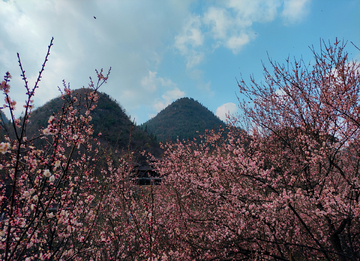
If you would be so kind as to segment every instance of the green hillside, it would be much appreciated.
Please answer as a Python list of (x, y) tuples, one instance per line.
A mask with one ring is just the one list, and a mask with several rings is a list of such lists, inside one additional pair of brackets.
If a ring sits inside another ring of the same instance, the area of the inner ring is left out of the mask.
[(10, 121), (6, 116), (2, 110), (0, 110), (0, 142), (4, 141), (4, 136), (6, 133), (5, 129), (4, 129), (8, 124), (9, 126)]
[(8, 118), (6, 116), (2, 110), (0, 110), (0, 124), (8, 124), (10, 122)]
[(177, 100), (161, 111), (158, 115), (141, 125), (142, 128), (148, 133), (155, 136), (160, 142), (169, 141), (174, 141), (178, 138), (181, 140), (186, 139), (184, 140), (190, 139), (191, 140), (199, 135), (204, 133), (206, 129), (219, 129), (220, 126), (225, 126), (225, 123), (217, 117), (209, 110), (198, 102), (191, 98), (182, 98)]
[[(104, 93), (99, 93), (100, 95), (97, 106), (91, 115), (93, 120), (89, 123), (93, 125), (94, 132), (93, 136), (97, 136), (99, 132), (103, 133), (99, 139), (104, 146), (114, 150), (122, 150), (127, 151), (130, 142), (130, 151), (139, 151), (146, 150), (156, 155), (160, 154), (158, 142), (140, 128), (134, 124), (119, 103), (108, 95)], [(33, 111), (30, 118), (30, 122), (27, 129), (27, 136), (30, 137), (37, 134), (38, 130), (42, 127), (46, 127), (49, 117), (54, 113), (60, 112), (64, 102), (61, 97), (59, 97), (49, 101), (49, 102)], [(83, 94), (87, 89), (75, 90), (75, 93)]]

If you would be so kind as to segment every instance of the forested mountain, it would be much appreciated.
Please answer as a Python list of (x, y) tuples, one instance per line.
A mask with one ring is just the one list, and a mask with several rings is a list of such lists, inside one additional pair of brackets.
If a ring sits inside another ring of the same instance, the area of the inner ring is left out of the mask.
[(0, 110), (0, 121), (5, 124), (8, 124), (9, 122), (9, 120), (6, 116), (2, 110)]
[(148, 133), (155, 136), (157, 140), (162, 142), (167, 141), (174, 141), (178, 138), (182, 140), (192, 139), (204, 133), (206, 129), (212, 129), (217, 130), (220, 126), (225, 127), (225, 123), (217, 117), (209, 110), (198, 102), (191, 98), (182, 98), (177, 100), (161, 111), (158, 115), (141, 125), (142, 128)]
[[(161, 154), (158, 143), (155, 139), (152, 138), (140, 128), (134, 124), (119, 103), (108, 95), (104, 93), (98, 93), (100, 94), (97, 106), (91, 113), (92, 121), (89, 123), (93, 125), (94, 132), (93, 136), (97, 136), (101, 132), (102, 134), (99, 139), (104, 147), (114, 150), (122, 150), (127, 151), (129, 147), (131, 151), (139, 151), (146, 150), (158, 156)], [(30, 137), (37, 134), (39, 129), (47, 126), (49, 117), (54, 113), (61, 112), (64, 101), (61, 97), (58, 97), (49, 101), (44, 105), (38, 108), (32, 112), (27, 130), (27, 136)], [(88, 89), (79, 89), (74, 92), (81, 94)]]
[(6, 116), (2, 110), (0, 110), (0, 141), (3, 141), (4, 140), (4, 136), (6, 133), (4, 129), (4, 127), (10, 123), (9, 119)]
[[(101, 132), (102, 134), (99, 139), (104, 146), (114, 150), (124, 150), (141, 151), (145, 150), (157, 156), (161, 156), (161, 151), (157, 142), (174, 141), (178, 138), (182, 140), (192, 139), (204, 133), (206, 129), (212, 129), (217, 130), (220, 126), (225, 127), (225, 123), (218, 118), (209, 110), (198, 102), (191, 98), (183, 98), (179, 99), (164, 109), (156, 116), (139, 127), (134, 124), (119, 103), (108, 95), (104, 93), (99, 93), (100, 95), (96, 108), (92, 113), (92, 122), (95, 137)], [(52, 115), (61, 112), (64, 101), (60, 96), (49, 101), (44, 105), (34, 110), (31, 115), (29, 123), (26, 130), (26, 134), (28, 138), (36, 137), (39, 133), (39, 129), (46, 128), (48, 119)], [(79, 95), (83, 95), (86, 89), (75, 90)], [(5, 115), (2, 114), (4, 121), (8, 121)]]

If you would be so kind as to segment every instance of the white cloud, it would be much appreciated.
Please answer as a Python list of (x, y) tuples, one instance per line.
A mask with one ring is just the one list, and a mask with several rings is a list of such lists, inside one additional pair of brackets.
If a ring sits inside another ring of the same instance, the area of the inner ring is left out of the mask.
[(225, 45), (230, 49), (232, 50), (234, 54), (236, 54), (240, 51), (242, 47), (249, 43), (250, 39), (249, 35), (245, 34), (243, 34), (239, 36), (233, 36), (228, 39)]
[(150, 93), (157, 91), (161, 86), (164, 87), (170, 87), (175, 88), (176, 86), (175, 82), (174, 84), (170, 79), (165, 79), (161, 77), (157, 77), (157, 72), (153, 72), (149, 70), (148, 75), (148, 76), (143, 77), (141, 81), (141, 84), (146, 92), (152, 92)]
[(168, 79), (157, 76), (157, 72), (149, 71), (148, 76), (142, 77), (141, 84), (145, 93), (156, 93), (158, 94), (162, 92), (161, 99), (156, 99), (152, 107), (156, 112), (160, 111), (170, 104), (170, 103), (179, 98), (184, 97), (185, 93), (178, 88), (175, 83)]
[(202, 33), (200, 28), (201, 24), (200, 17), (198, 16), (190, 16), (186, 21), (182, 29), (181, 33), (175, 36), (175, 47), (179, 49), (183, 54), (187, 54), (188, 50), (188, 46), (195, 47), (202, 45), (204, 40), (204, 37)]
[(184, 97), (185, 93), (181, 91), (177, 88), (175, 88), (175, 89), (167, 91), (163, 96), (162, 94), (162, 96), (168, 104), (173, 101), (182, 97)]
[(158, 101), (154, 106), (154, 107), (156, 110), (158, 112), (165, 108), (166, 107), (175, 100), (185, 96), (185, 93), (177, 88), (175, 88), (166, 92), (162, 95), (163, 100), (162, 101)]
[(156, 76), (157, 72), (153, 72), (149, 70), (149, 75), (144, 77), (143, 78), (141, 81), (141, 85), (143, 86), (145, 90), (149, 92), (153, 92), (157, 90), (158, 79), (156, 79)]
[(216, 39), (224, 39), (227, 37), (227, 33), (232, 23), (226, 9), (222, 8), (210, 7), (208, 11), (204, 14), (204, 16), (203, 20), (205, 24), (211, 27), (211, 31), (213, 34), (213, 38)]
[(230, 102), (222, 105), (216, 109), (216, 116), (217, 116), (222, 120), (225, 122), (226, 122), (228, 118), (227, 117), (228, 115), (232, 115), (236, 113), (238, 108), (236, 104)]
[(192, 68), (197, 65), (201, 63), (202, 62), (204, 58), (204, 54), (203, 52), (199, 52), (192, 50), (190, 52), (189, 50), (187, 57), (187, 61), (186, 68), (188, 69)]
[(204, 37), (200, 28), (201, 24), (200, 17), (191, 15), (186, 21), (180, 33), (175, 36), (175, 42), (174, 46), (186, 57), (187, 61), (186, 67), (191, 68), (201, 63), (204, 57), (204, 53), (196, 51), (196, 48), (202, 45), (204, 41)]
[(238, 26), (246, 27), (251, 26), (255, 22), (270, 22), (274, 20), (277, 14), (277, 10), (281, 5), (281, 0), (269, 0), (265, 1), (261, 0), (229, 0), (226, 2), (226, 6), (234, 11), (236, 15), (236, 22)]
[(197, 89), (201, 91), (203, 94), (209, 96), (207, 97), (212, 97), (216, 94), (215, 93), (211, 88), (211, 83), (210, 81), (205, 83), (205, 82), (200, 81), (202, 82), (197, 83), (196, 88), (197, 86)]
[(214, 95), (213, 91), (211, 91), (210, 85), (211, 87), (211, 83), (210, 81), (206, 83), (198, 86), (198, 88), (210, 93), (212, 94), (210, 95)]
[(195, 81), (196, 86), (197, 90), (201, 91), (202, 95), (206, 95), (209, 97), (215, 96), (214, 95), (215, 93), (214, 92), (211, 88), (211, 81), (207, 81), (207, 80), (204, 75), (204, 71), (197, 69), (193, 69), (188, 71), (188, 75), (191, 79)]
[[(205, 46), (208, 41), (216, 41), (213, 45), (215, 49), (222, 46), (231, 50), (234, 54), (238, 54), (242, 48), (254, 40), (256, 35), (252, 27), (254, 23), (268, 23), (273, 21), (280, 16), (286, 24), (300, 21), (308, 14), (308, 3), (312, 0), (225, 0), (227, 1), (217, 2), (210, 5), (202, 16), (194, 15), (187, 19), (180, 34), (175, 37), (175, 42), (174, 46), (182, 52), (180, 53), (187, 58), (186, 68), (191, 68), (201, 63), (205, 58)], [(197, 54), (202, 52), (201, 60)]]
[(283, 18), (286, 22), (292, 23), (300, 21), (306, 16), (309, 10), (309, 4), (311, 0), (285, 0), (284, 3), (284, 8), (281, 14)]

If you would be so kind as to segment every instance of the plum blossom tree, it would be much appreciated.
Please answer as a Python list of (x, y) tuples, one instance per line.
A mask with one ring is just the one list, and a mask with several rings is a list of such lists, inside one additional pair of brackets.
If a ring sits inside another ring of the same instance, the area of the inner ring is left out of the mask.
[(10, 86), (11, 74), (7, 72), (0, 86), (5, 98), (5, 104), (2, 109), (8, 109), (11, 116), (11, 125), (1, 122), (1, 128), (6, 134), (0, 144), (0, 260), (114, 260), (125, 259), (129, 260), (148, 259), (152, 260), (166, 256), (164, 244), (157, 221), (162, 214), (156, 204), (157, 196), (152, 186), (143, 188), (136, 186), (133, 153), (129, 152), (124, 155), (107, 153), (94, 136), (91, 123), (93, 111), (99, 98), (98, 90), (107, 81), (110, 71), (105, 76), (102, 70), (97, 72), (97, 80), (95, 84), (91, 78), (89, 86), (79, 91), (74, 91), (64, 82), (61, 92), (64, 103), (60, 112), (49, 117), (47, 126), (31, 137), (27, 137), (27, 127), (31, 122), (31, 114), (33, 107), (33, 98), (41, 78), (53, 44), (52, 38), (45, 59), (34, 87), (30, 88), (19, 56), (19, 64), (27, 95), (24, 114), (18, 120), (14, 114), (16, 102), (10, 98)]
[(333, 44), (322, 42), (319, 54), (312, 48), (315, 64), (306, 65), (302, 60), (281, 64), (271, 61), (272, 73), (264, 67), (265, 83), (259, 84), (252, 78), (249, 86), (244, 80), (238, 82), (240, 93), (248, 99), (240, 104), (245, 116), (251, 121), (249, 134), (236, 129), (236, 118), (224, 133), (207, 133), (200, 142), (181, 142), (165, 145), (164, 160), (156, 165), (163, 178), (161, 193), (168, 196), (159, 203), (162, 213), (162, 226), (168, 236), (168, 255), (170, 259), (235, 260), (249, 259), (266, 260), (360, 260), (360, 178), (359, 174), (360, 152), (359, 140), (360, 130), (360, 65), (355, 61), (349, 61), (345, 48), (347, 44), (337, 41)]
[[(53, 43), (52, 39), (45, 59), (34, 87), (30, 88), (18, 53), (19, 64), (27, 95), (23, 117), (19, 119), (15, 118), (14, 113), (16, 102), (10, 98), (10, 83), (11, 75), (7, 72), (0, 88), (5, 96), (5, 104), (2, 109), (8, 109), (11, 116), (11, 126), (2, 124), (6, 131), (5, 141), (0, 144), (1, 183), (0, 194), (1, 213), (0, 228), (0, 255), (2, 260), (71, 260), (86, 256), (91, 248), (92, 231), (101, 212), (102, 186), (98, 184), (101, 181), (95, 171), (98, 162), (96, 140), (92, 139), (91, 112), (95, 107), (98, 97), (97, 91), (106, 81), (110, 72), (104, 76), (103, 71), (97, 72), (97, 83), (90, 82), (89, 88), (84, 90), (83, 95), (74, 92), (64, 83), (62, 94), (64, 102), (61, 112), (49, 118), (47, 127), (41, 130), (33, 137), (27, 137), (26, 132), (33, 106), (33, 97), (40, 81)], [(39, 139), (43, 141), (43, 147), (36, 147), (33, 142)]]
[(273, 74), (265, 68), (265, 83), (257, 84), (253, 78), (248, 86), (243, 80), (239, 82), (240, 91), (250, 102), (241, 103), (244, 114), (251, 122), (248, 134), (237, 127), (237, 120), (233, 119), (222, 133), (208, 132), (199, 141), (170, 143), (164, 145), (164, 158), (153, 165), (162, 177), (161, 185), (140, 187), (135, 184), (134, 155), (130, 152), (124, 155), (108, 155), (92, 135), (91, 116), (98, 99), (98, 89), (110, 76), (97, 71), (97, 84), (90, 80), (89, 88), (74, 93), (64, 81), (62, 93), (64, 104), (61, 111), (48, 119), (47, 126), (32, 137), (27, 136), (27, 127), (31, 119), (32, 100), (40, 80), (52, 46), (52, 40), (38, 78), (33, 88), (29, 88), (19, 56), (19, 63), (27, 94), (23, 117), (16, 120), (14, 113), (16, 102), (10, 98), (10, 73), (6, 73), (0, 87), (5, 97), (4, 109), (8, 109), (11, 116), (11, 125), (0, 123), (6, 134), (0, 145), (0, 256), (2, 260), (274, 260), (360, 260), (360, 182), (359, 178), (360, 154), (359, 138), (360, 130), (360, 81), (359, 64), (348, 60), (344, 43), (322, 44), (319, 54), (313, 49), (315, 64), (307, 66), (301, 61), (282, 65), (271, 61)]
[(97, 234), (93, 243), (100, 247), (94, 248), (94, 256), (98, 257), (102, 260), (152, 260), (159, 259), (164, 255), (165, 251), (163, 245), (164, 241), (161, 236), (161, 228), (157, 225), (162, 214), (159, 208), (159, 203), (160, 190), (153, 185), (147, 186), (138, 186), (134, 181), (135, 174), (133, 154), (131, 153), (124, 157), (114, 161), (108, 161), (108, 166), (107, 170), (103, 170), (102, 174), (107, 177), (106, 180), (107, 187), (104, 195), (104, 199), (101, 204), (103, 210), (101, 221), (96, 225), (100, 226), (95, 230)]
[(5, 96), (5, 104), (2, 109), (8, 109), (11, 116), (11, 126), (1, 122), (1, 126), (5, 133), (4, 141), (0, 143), (0, 199), (1, 210), (0, 223), (0, 256), (2, 260), (114, 260), (125, 259), (129, 260), (148, 259), (152, 260), (166, 256), (161, 235), (158, 231), (157, 221), (161, 214), (156, 204), (157, 200), (153, 187), (136, 187), (133, 153), (129, 152), (124, 155), (108, 153), (93, 136), (93, 129), (91, 123), (93, 111), (99, 98), (98, 90), (107, 81), (110, 71), (105, 76), (102, 70), (97, 72), (97, 82), (90, 81), (89, 87), (76, 91), (71, 90), (69, 85), (63, 82), (62, 97), (64, 103), (60, 112), (49, 117), (46, 128), (41, 129), (32, 137), (27, 137), (27, 127), (31, 122), (31, 113), (33, 106), (33, 97), (40, 81), (53, 43), (52, 39), (38, 78), (33, 88), (30, 89), (18, 54), (19, 63), (26, 90), (27, 97), (23, 117), (16, 120), (14, 113), (16, 102), (10, 98), (10, 73), (6, 73), (0, 87)]

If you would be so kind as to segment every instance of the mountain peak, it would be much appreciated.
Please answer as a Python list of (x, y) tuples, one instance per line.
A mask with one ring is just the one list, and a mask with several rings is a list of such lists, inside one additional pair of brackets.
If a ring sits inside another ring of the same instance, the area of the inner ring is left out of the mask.
[(141, 125), (141, 127), (149, 133), (156, 136), (158, 140), (163, 142), (168, 141), (176, 141), (177, 138), (181, 139), (192, 139), (205, 132), (206, 129), (219, 129), (220, 126), (225, 126), (225, 123), (216, 116), (208, 109), (197, 101), (192, 98), (185, 97), (177, 100), (163, 110), (153, 118)]
[[(150, 151), (157, 156), (161, 154), (161, 151), (158, 151), (158, 143), (132, 122), (125, 110), (118, 102), (105, 93), (98, 92), (99, 98), (96, 108), (91, 112), (92, 118), (91, 125), (93, 125), (94, 133), (95, 138), (99, 132), (103, 133), (99, 139), (104, 146), (118, 151), (130, 149), (136, 151), (141, 151), (145, 150)], [(54, 114), (60, 112), (64, 102), (60, 96), (51, 100), (42, 106), (33, 111), (30, 117), (30, 122), (27, 131), (30, 136), (32, 136), (37, 133), (39, 129), (47, 126), (47, 121), (54, 111)], [(74, 90), (74, 93), (84, 95), (85, 92), (90, 90), (83, 88), (81, 89)]]

